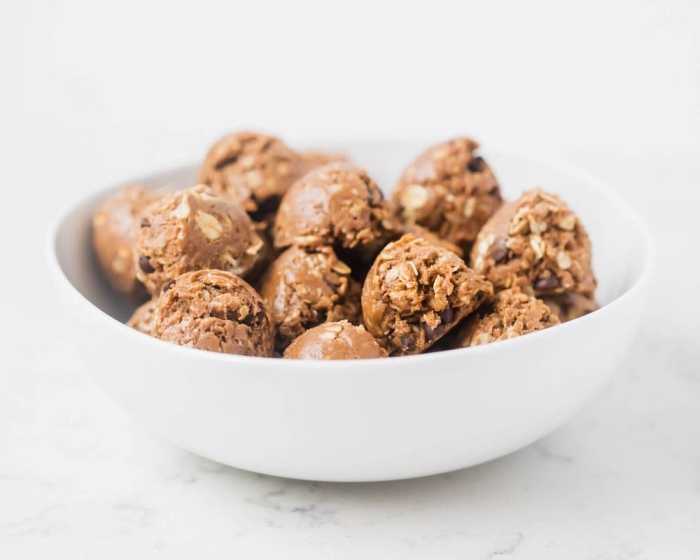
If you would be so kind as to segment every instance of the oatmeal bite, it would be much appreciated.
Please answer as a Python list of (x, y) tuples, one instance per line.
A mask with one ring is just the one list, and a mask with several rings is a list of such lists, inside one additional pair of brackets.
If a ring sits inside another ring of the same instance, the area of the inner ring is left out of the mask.
[(540, 297), (571, 292), (591, 297), (596, 287), (596, 282), (591, 265), (591, 245), (585, 229), (572, 210), (557, 196), (538, 189), (525, 192), (517, 201), (507, 203), (485, 224), (477, 239), (471, 252), (470, 261), (473, 269), (487, 277), (497, 290), (518, 286)]
[(294, 340), (285, 351), (283, 357), (289, 359), (332, 360), (383, 358), (388, 356), (387, 351), (379, 345), (375, 338), (361, 326), (356, 326), (346, 321), (327, 322), (308, 330)]
[(439, 237), (460, 247), (467, 254), (482, 226), (502, 204), (499, 183), (486, 161), (476, 153), (479, 146), (477, 142), (468, 138), (457, 138), (434, 146), (420, 155), (409, 164), (399, 179), (393, 193), (392, 199), (401, 220), (406, 223), (415, 223), (432, 231)]
[(183, 274), (167, 284), (157, 300), (155, 318), (152, 335), (160, 339), (181, 345), (206, 350), (231, 354), (268, 357), (273, 355), (274, 332), (272, 324), (261, 299), (254, 289), (238, 276), (221, 270), (201, 270)]
[(104, 275), (113, 288), (136, 299), (143, 299), (147, 294), (142, 284), (137, 278), (134, 263), (134, 248), (135, 236), (138, 229), (141, 213), (148, 205), (157, 200), (163, 195), (163, 191), (151, 191), (141, 186), (129, 186), (107, 196), (92, 219), (93, 231), (93, 247)]
[(165, 283), (185, 272), (210, 268), (223, 270), (242, 276), (250, 272), (260, 257), (264, 244), (249, 216), (235, 202), (218, 196), (206, 186), (199, 185), (194, 187), (163, 196), (143, 211), (136, 237), (134, 259), (137, 277), (146, 287), (151, 294), (157, 295)]
[(364, 170), (349, 164), (333, 163), (310, 172), (292, 186), (283, 197), (276, 217), (274, 229), (274, 244), (280, 248), (295, 245), (310, 247), (332, 246), (360, 253), (378, 250), (398, 226), (387, 203), (377, 185)]
[(392, 355), (418, 354), (435, 343), (461, 320), (493, 296), (493, 287), (484, 277), (474, 272), (453, 252), (408, 234), (397, 241), (386, 246), (378, 256), (368, 274), (362, 290), (362, 309), (365, 326)]
[(200, 171), (199, 182), (211, 186), (214, 191), (236, 201), (248, 212), (255, 212), (276, 207), (280, 199), (294, 181), (301, 177), (307, 170), (302, 157), (283, 143), (278, 137), (252, 132), (238, 132), (222, 138), (212, 146), (205, 159)]
[(476, 312), (467, 318), (455, 329), (450, 337), (451, 348), (467, 347), (486, 344), (496, 341), (513, 338), (550, 327), (560, 322), (557, 316), (553, 314), (548, 306), (541, 300), (523, 293), (519, 288), (513, 288), (497, 293), (492, 303), (483, 306)]
[(261, 282), (260, 292), (277, 332), (276, 344), (278, 349), (283, 349), (294, 339), (299, 336), (306, 330), (326, 321), (338, 321), (344, 319), (357, 324), (361, 323), (360, 285), (351, 276), (351, 268), (337, 256), (331, 247), (305, 248), (293, 246), (283, 252), (270, 266)]

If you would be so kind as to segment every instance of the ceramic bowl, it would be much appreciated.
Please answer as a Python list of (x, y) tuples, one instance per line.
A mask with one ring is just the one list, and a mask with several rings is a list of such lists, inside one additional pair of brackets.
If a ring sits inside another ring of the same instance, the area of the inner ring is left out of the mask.
[[(174, 345), (146, 336), (124, 325), (132, 310), (102, 279), (91, 249), (91, 216), (107, 192), (122, 185), (100, 191), (76, 204), (58, 218), (51, 232), (48, 255), (54, 280), (66, 304), (66, 336), (71, 336), (90, 372), (106, 392), (156, 434), (189, 451), (235, 467), (278, 476), (327, 481), (372, 481), (415, 477), (464, 468), (513, 452), (548, 434), (570, 419), (605, 383), (625, 355), (640, 320), (649, 283), (653, 252), (648, 231), (635, 211), (622, 198), (582, 172), (560, 164), (488, 149), (481, 149), (500, 181), (505, 199), (517, 198), (522, 191), (538, 186), (562, 196), (577, 213), (591, 236), (600, 309), (587, 316), (540, 332), (479, 347), (380, 360), (344, 361), (303, 361), (223, 355)], [(389, 192), (404, 165), (427, 146), (419, 142), (349, 142), (331, 148), (346, 152), (369, 172)], [(193, 185), (198, 167), (194, 165), (124, 182), (179, 188)]]

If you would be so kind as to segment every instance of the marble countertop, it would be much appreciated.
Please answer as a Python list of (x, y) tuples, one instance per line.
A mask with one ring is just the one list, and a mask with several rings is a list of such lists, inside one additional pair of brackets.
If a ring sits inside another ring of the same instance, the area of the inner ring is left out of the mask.
[[(337, 484), (285, 480), (237, 470), (194, 456), (148, 434), (94, 385), (69, 342), (62, 338), (59, 308), (43, 268), (44, 225), (56, 207), (99, 185), (123, 178), (124, 166), (88, 139), (68, 136), (62, 146), (62, 158), (49, 152), (62, 138), (43, 138), (15, 148), (18, 155), (2, 173), (5, 195), (12, 184), (23, 185), (11, 193), (13, 208), (23, 209), (2, 221), (3, 239), (22, 239), (6, 249), (15, 267), (4, 268), (2, 281), (6, 322), (0, 389), (0, 559), (241, 558), (353, 559), (357, 558), (506, 559), (700, 559), (700, 343), (697, 257), (694, 250), (700, 194), (700, 159), (696, 157), (568, 157), (570, 161), (598, 175), (631, 200), (648, 220), (657, 243), (658, 265), (654, 289), (643, 326), (629, 354), (609, 384), (574, 419), (548, 437), (512, 455), (462, 471), (420, 479), (387, 483)], [(154, 163), (144, 152), (124, 142), (123, 153), (133, 176)], [(48, 204), (34, 210), (30, 203), (38, 184)], [(40, 167), (32, 158), (37, 142), (45, 142)], [(79, 155), (88, 165), (67, 164)], [(170, 144), (172, 161), (181, 154)]]

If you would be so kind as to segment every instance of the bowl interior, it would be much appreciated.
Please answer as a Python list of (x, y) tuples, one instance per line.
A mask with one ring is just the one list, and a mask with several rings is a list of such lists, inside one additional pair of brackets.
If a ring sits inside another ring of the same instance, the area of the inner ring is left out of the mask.
[[(554, 164), (527, 157), (486, 149), (482, 153), (498, 177), (505, 199), (515, 199), (525, 190), (539, 186), (562, 197), (577, 213), (590, 235), (593, 249), (593, 267), (599, 282), (596, 295), (600, 305), (605, 305), (618, 298), (638, 282), (650, 263), (651, 253), (649, 238), (638, 216), (625, 201), (584, 174), (560, 164)], [(91, 244), (91, 217), (106, 193), (113, 188), (98, 193), (69, 210), (58, 222), (52, 244), (58, 264), (68, 281), (90, 302), (101, 311), (121, 322), (127, 321), (134, 307), (111, 290), (101, 275)], [(340, 150), (350, 155), (355, 162), (367, 168), (386, 194), (390, 193), (403, 167), (426, 146), (413, 142), (363, 142), (329, 146), (333, 150)], [(152, 187), (181, 188), (193, 185), (198, 167), (189, 166), (141, 178), (136, 178), (114, 188), (137, 182)]]

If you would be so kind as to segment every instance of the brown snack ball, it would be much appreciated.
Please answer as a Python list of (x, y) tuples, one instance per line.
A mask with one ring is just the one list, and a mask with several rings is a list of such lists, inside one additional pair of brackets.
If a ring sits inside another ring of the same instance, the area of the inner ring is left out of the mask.
[(498, 293), (491, 304), (482, 306), (478, 311), (465, 319), (455, 330), (451, 348), (458, 348), (474, 346), (512, 338), (540, 330), (559, 324), (559, 319), (542, 300), (530, 296), (522, 292), (517, 288), (512, 288)]
[(283, 197), (276, 217), (274, 229), (274, 244), (279, 248), (295, 245), (310, 247), (327, 246), (352, 250), (357, 253), (377, 251), (398, 226), (393, 217), (390, 209), (377, 185), (364, 170), (349, 164), (333, 163), (310, 172), (292, 186)]
[(136, 309), (126, 324), (130, 327), (145, 334), (151, 335), (154, 326), (157, 300), (158, 298), (154, 297), (143, 304)]
[(218, 196), (206, 186), (199, 185), (163, 197), (144, 210), (136, 238), (134, 255), (137, 277), (153, 295), (157, 295), (166, 282), (186, 272), (210, 268), (225, 270), (244, 277), (253, 268), (260, 257), (264, 244), (247, 214), (233, 201)]
[(375, 338), (361, 326), (356, 326), (346, 321), (327, 322), (308, 330), (294, 340), (285, 351), (283, 357), (287, 359), (335, 360), (383, 358), (388, 357), (387, 351), (379, 345)]
[(350, 159), (344, 154), (340, 153), (336, 153), (316, 151), (305, 151), (300, 154), (302, 159), (308, 170), (312, 170), (331, 163), (336, 163), (340, 162), (345, 163), (350, 163)]
[(505, 204), (485, 225), (478, 237), (471, 252), (470, 262), (474, 270), (485, 275), (498, 290), (519, 286), (539, 297), (570, 292), (579, 293), (591, 298), (597, 285), (591, 266), (591, 246), (587, 233), (574, 213), (559, 197), (538, 189), (525, 192), (517, 201)]
[(545, 297), (543, 297), (543, 302), (551, 309), (553, 314), (557, 315), (562, 323), (584, 316), (598, 309), (599, 308), (594, 298), (579, 294), (570, 292), (562, 294)]
[(151, 203), (155, 201), (163, 195), (163, 191), (151, 191), (141, 186), (129, 186), (107, 196), (93, 217), (93, 246), (104, 275), (112, 287), (122, 293), (139, 298), (144, 297), (146, 292), (142, 284), (137, 278), (134, 263), (134, 239), (137, 232), (141, 213)]
[(410, 163), (401, 175), (393, 193), (393, 202), (401, 220), (407, 223), (416, 223), (436, 233), (439, 237), (460, 247), (467, 254), (480, 229), (501, 205), (502, 201), (498, 181), (485, 160), (476, 154), (479, 144), (468, 138), (457, 138), (429, 148)]
[(332, 248), (326, 247), (307, 249), (294, 246), (285, 251), (272, 263), (261, 282), (260, 292), (277, 332), (277, 347), (282, 349), (306, 330), (326, 321), (338, 321), (344, 319), (357, 324), (361, 323), (360, 285), (350, 276), (351, 268), (338, 258)]
[(212, 146), (205, 159), (200, 171), (199, 182), (211, 186), (215, 191), (236, 201), (248, 212), (255, 212), (264, 207), (276, 207), (279, 200), (295, 180), (301, 177), (307, 170), (301, 156), (284, 144), (278, 137), (253, 132), (238, 132), (222, 138)]
[(408, 234), (397, 241), (386, 246), (376, 259), (364, 283), (362, 294), (362, 308), (365, 326), (392, 355), (417, 354), (427, 349), (441, 338), (463, 318), (493, 296), (493, 287), (484, 277), (475, 273), (453, 252)]
[(157, 300), (155, 321), (152, 335), (163, 340), (194, 348), (231, 354), (268, 357), (273, 355), (274, 330), (261, 298), (250, 285), (236, 275), (220, 270), (201, 270), (183, 274), (167, 285)]

